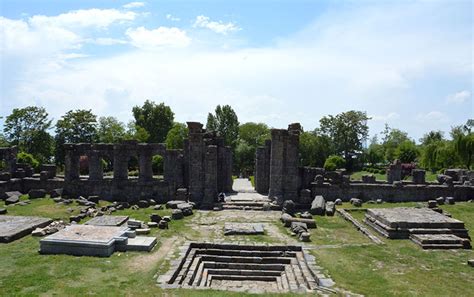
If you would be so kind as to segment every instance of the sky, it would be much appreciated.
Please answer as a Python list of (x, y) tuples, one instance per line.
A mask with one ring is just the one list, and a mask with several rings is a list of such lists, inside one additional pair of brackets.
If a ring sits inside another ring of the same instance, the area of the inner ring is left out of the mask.
[(0, 0), (0, 118), (0, 129), (4, 119), (13, 109), (33, 105), (45, 107), (54, 122), (71, 109), (91, 109), (99, 116), (114, 116), (125, 122), (132, 119), (131, 109), (148, 99), (170, 105), (178, 122), (195, 121), (206, 122), (207, 114), (218, 105), (232, 105), (241, 122), (263, 122), (274, 128), (286, 128), (289, 123), (300, 122), (306, 131), (317, 128), (321, 117), (350, 110), (365, 111), (371, 119), (368, 123), (371, 135), (379, 134), (386, 125), (406, 131), (415, 141), (431, 130), (443, 130), (448, 137), (451, 126), (462, 124), (474, 117), (473, 88), (473, 4), (470, 0), (398, 1), (209, 1), (126, 1)]

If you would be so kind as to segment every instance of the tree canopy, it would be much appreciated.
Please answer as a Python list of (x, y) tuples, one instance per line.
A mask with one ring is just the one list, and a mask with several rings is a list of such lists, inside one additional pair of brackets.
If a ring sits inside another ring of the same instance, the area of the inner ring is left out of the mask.
[(168, 149), (183, 149), (184, 147), (184, 141), (187, 137), (189, 132), (187, 127), (185, 124), (176, 122), (167, 134), (165, 142)]
[(165, 105), (164, 103), (156, 104), (154, 101), (146, 100), (142, 107), (138, 106), (133, 107), (132, 112), (135, 119), (135, 124), (140, 127), (144, 128), (149, 135), (148, 142), (153, 143), (162, 143), (164, 142), (169, 131), (172, 127), (174, 122), (174, 114), (169, 106)]
[(226, 145), (231, 146), (234, 151), (238, 141), (239, 131), (239, 123), (238, 118), (235, 112), (230, 105), (226, 105), (222, 106), (218, 105), (215, 110), (215, 114), (209, 113), (207, 118), (206, 129), (210, 131), (216, 131), (224, 138)]

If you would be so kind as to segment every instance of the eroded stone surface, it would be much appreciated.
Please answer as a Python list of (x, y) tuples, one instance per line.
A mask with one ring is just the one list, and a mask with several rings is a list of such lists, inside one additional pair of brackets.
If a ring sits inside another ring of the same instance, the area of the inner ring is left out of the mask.
[(98, 216), (92, 219), (85, 223), (86, 225), (105, 226), (119, 226), (125, 223), (129, 218), (128, 216), (114, 216), (104, 215), (102, 216)]
[(38, 227), (44, 227), (50, 224), (52, 221), (51, 219), (38, 217), (18, 216), (12, 216), (2, 215), (0, 218), (0, 243), (7, 243), (20, 238), (31, 233), (35, 229)]
[(264, 228), (263, 224), (259, 223), (225, 223), (224, 228), (224, 235), (260, 235), (264, 234)]

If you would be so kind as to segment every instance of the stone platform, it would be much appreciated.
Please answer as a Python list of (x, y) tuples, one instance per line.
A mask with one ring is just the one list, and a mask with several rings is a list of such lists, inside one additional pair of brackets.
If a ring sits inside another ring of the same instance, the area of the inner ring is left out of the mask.
[(129, 250), (140, 251), (150, 251), (156, 243), (156, 237), (135, 237), (134, 232), (129, 230), (127, 226), (105, 226), (83, 225), (71, 225), (60, 231), (45, 238), (40, 241), (40, 253), (45, 254), (64, 254), (80, 256), (94, 256), (107, 257), (116, 251), (125, 251)]
[(230, 223), (226, 222), (224, 226), (224, 235), (263, 235), (264, 233), (264, 228), (263, 224), (257, 223)]
[(15, 240), (23, 237), (31, 233), (34, 229), (39, 228), (45, 227), (53, 221), (51, 219), (38, 217), (20, 216), (10, 216), (2, 215), (0, 218), (0, 243), (8, 243)]
[(269, 293), (290, 292), (295, 293), (334, 292), (329, 288), (335, 283), (317, 270), (313, 257), (305, 252), (301, 246), (275, 246), (226, 244), (200, 243), (192, 243), (182, 248), (182, 257), (180, 261), (175, 261), (169, 274), (163, 275), (158, 278), (159, 285), (164, 288), (207, 288), (221, 290), (246, 291), (252, 293)]
[(102, 216), (98, 216), (91, 219), (85, 223), (85, 225), (106, 226), (119, 226), (125, 223), (129, 218), (128, 216), (114, 216), (104, 215)]
[(397, 208), (390, 208), (368, 209), (366, 213), (364, 222), (370, 226), (383, 236), (392, 239), (410, 239), (424, 248), (429, 249), (438, 248), (442, 249), (457, 248), (470, 248), (470, 238), (463, 222), (434, 211), (428, 208), (416, 208), (401, 207)]

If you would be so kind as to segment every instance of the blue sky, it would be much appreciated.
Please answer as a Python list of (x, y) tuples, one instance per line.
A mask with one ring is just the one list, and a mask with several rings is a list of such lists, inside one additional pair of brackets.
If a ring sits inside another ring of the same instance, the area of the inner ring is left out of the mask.
[(474, 117), (473, 93), (473, 8), (470, 0), (437, 1), (150, 1), (19, 1), (1, 0), (0, 5), (0, 51), (1, 57), (0, 116), (7, 116), (13, 108), (34, 105), (44, 106), (55, 120), (71, 109), (84, 108), (91, 109), (100, 116), (112, 115), (127, 123), (131, 118), (131, 108), (147, 99), (164, 102), (172, 107), (177, 121), (205, 121), (207, 113), (218, 104), (231, 104), (242, 122), (255, 121), (282, 128), (293, 122), (301, 122), (306, 131), (318, 127), (319, 117), (353, 109), (365, 111), (373, 118), (369, 122), (371, 136), (382, 131), (385, 123), (408, 132), (416, 140), (429, 130), (449, 131), (451, 126), (461, 124)]

